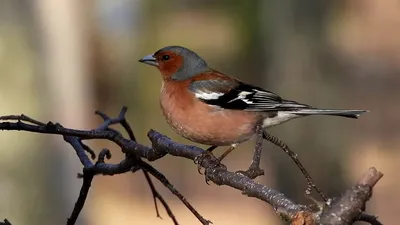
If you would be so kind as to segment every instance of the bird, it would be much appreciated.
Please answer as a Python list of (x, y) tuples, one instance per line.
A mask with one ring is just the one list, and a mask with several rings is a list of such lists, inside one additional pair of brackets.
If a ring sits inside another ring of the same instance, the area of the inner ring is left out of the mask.
[(291, 100), (287, 100), (276, 94), (255, 85), (249, 84), (211, 68), (203, 58), (190, 49), (180, 46), (166, 46), (149, 55), (145, 56), (138, 61), (157, 68), (162, 75), (162, 82), (159, 101), (162, 112), (167, 122), (176, 133), (193, 142), (211, 146), (207, 151), (211, 153), (216, 147), (225, 146), (229, 147), (219, 159), (220, 161), (240, 144), (249, 140), (255, 135), (258, 129), (264, 130), (276, 126), (294, 119), (315, 115), (323, 115), (336, 116), (356, 119), (363, 113), (369, 111), (363, 110), (323, 109), (314, 107)]

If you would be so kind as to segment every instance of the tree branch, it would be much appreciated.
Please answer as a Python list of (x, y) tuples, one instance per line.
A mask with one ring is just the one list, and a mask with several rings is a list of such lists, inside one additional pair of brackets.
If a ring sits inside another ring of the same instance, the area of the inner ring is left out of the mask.
[[(111, 118), (104, 113), (100, 111), (96, 111), (95, 114), (99, 115), (105, 122), (103, 125), (104, 128), (109, 128), (110, 125), (113, 124), (119, 123), (124, 128), (128, 135), (131, 141), (135, 141), (136, 143), (136, 138), (130, 125), (127, 121), (125, 116), (127, 111), (127, 107), (123, 107), (118, 117), (114, 119)], [(178, 224), (174, 214), (173, 213), (168, 204), (157, 190), (154, 185), (149, 174), (146, 170), (142, 170), (148, 184), (152, 193), (155, 208), (157, 217), (161, 218), (158, 208), (157, 201), (157, 199), (159, 199), (166, 211), (170, 218), (173, 220), (174, 224)]]
[[(155, 188), (149, 176), (147, 171), (151, 170), (152, 175), (158, 179), (175, 195), (181, 200), (198, 219), (203, 224), (209, 224), (209, 221), (205, 219), (197, 212), (180, 192), (176, 190), (162, 174), (150, 165), (144, 162), (135, 154), (127, 152), (124, 160), (117, 164), (109, 164), (104, 162), (104, 156), (111, 157), (108, 150), (100, 152), (98, 161), (94, 166), (84, 151), (89, 153), (92, 157), (95, 156), (94, 152), (81, 141), (85, 139), (96, 139), (89, 134), (92, 133), (115, 136), (124, 142), (130, 142), (124, 138), (121, 133), (109, 127), (110, 125), (121, 123), (131, 139), (135, 139), (132, 130), (126, 120), (125, 115), (127, 108), (123, 107), (118, 117), (112, 118), (100, 112), (95, 112), (103, 118), (104, 123), (96, 129), (89, 131), (81, 131), (65, 128), (57, 123), (48, 122), (47, 124), (34, 120), (24, 115), (19, 116), (15, 115), (0, 117), (0, 120), (19, 120), (14, 123), (6, 122), (0, 123), (2, 125), (14, 127), (18, 130), (25, 130), (29, 131), (31, 129), (39, 131), (39, 133), (51, 133), (63, 135), (65, 141), (69, 143), (74, 149), (81, 163), (84, 167), (83, 174), (77, 176), (84, 179), (80, 194), (70, 218), (68, 219), (67, 224), (70, 225), (74, 224), (78, 216), (84, 205), (91, 183), (91, 179), (85, 179), (87, 174), (93, 176), (98, 174), (107, 175), (112, 175), (130, 172), (135, 172), (145, 166), (146, 170), (143, 170), (151, 188), (152, 193), (155, 198), (159, 199), (174, 223), (179, 224), (167, 203)], [(78, 136), (68, 135), (74, 133), (83, 134)], [(156, 206), (156, 212), (159, 216), (158, 208)], [(20, 129), (17, 127), (25, 127)]]
[[(73, 224), (84, 204), (93, 176), (98, 174), (107, 175), (112, 175), (143, 170), (153, 195), (155, 203), (159, 199), (174, 223), (178, 224), (172, 212), (165, 201), (155, 189), (149, 176), (149, 173), (156, 178), (184, 203), (187, 207), (199, 220), (203, 225), (211, 222), (202, 217), (187, 201), (183, 195), (176, 190), (164, 175), (145, 162), (141, 158), (151, 161), (157, 160), (168, 154), (177, 157), (193, 160), (205, 150), (194, 146), (180, 144), (153, 130), (148, 131), (148, 136), (152, 143), (151, 148), (137, 143), (131, 127), (125, 118), (126, 110), (125, 106), (117, 118), (111, 118), (101, 112), (95, 112), (104, 119), (104, 123), (96, 129), (90, 130), (78, 130), (66, 128), (60, 125), (50, 122), (46, 124), (32, 119), (26, 116), (8, 116), (0, 117), (0, 120), (6, 120), (0, 123), (0, 130), (19, 130), (40, 133), (63, 135), (65, 141), (69, 143), (74, 148), (79, 159), (84, 167), (82, 176), (83, 180), (82, 189), (74, 210), (67, 224)], [(220, 165), (214, 157), (205, 156), (199, 165), (205, 169), (205, 176), (216, 184), (228, 186), (241, 191), (242, 194), (259, 199), (271, 205), (282, 218), (295, 224), (351, 224), (355, 221), (366, 221), (372, 224), (380, 224), (375, 217), (364, 213), (366, 203), (372, 195), (372, 189), (383, 175), (373, 168), (352, 188), (346, 191), (344, 195), (334, 200), (328, 205), (322, 205), (319, 210), (313, 210), (308, 206), (295, 203), (278, 191), (257, 182), (240, 173), (228, 171), (225, 167)], [(87, 139), (107, 139), (117, 144), (126, 156), (119, 164), (104, 163), (104, 157), (111, 157), (110, 152), (105, 149), (100, 152), (97, 163), (93, 164), (86, 153), (90, 154), (94, 159), (95, 153), (81, 141)], [(129, 139), (124, 138), (120, 132), (109, 127), (114, 124), (119, 124), (128, 132)], [(157, 214), (159, 216), (157, 205), (155, 205)], [(8, 120), (17, 120), (17, 122), (9, 122)]]
[(383, 174), (372, 167), (365, 174), (355, 186), (345, 192), (342, 197), (332, 202), (329, 208), (322, 213), (320, 222), (321, 224), (342, 225), (351, 224), (357, 220), (370, 220), (371, 224), (373, 224), (371, 216), (364, 213), (366, 206), (366, 202), (371, 198), (372, 194), (372, 189), (378, 181), (382, 178)]

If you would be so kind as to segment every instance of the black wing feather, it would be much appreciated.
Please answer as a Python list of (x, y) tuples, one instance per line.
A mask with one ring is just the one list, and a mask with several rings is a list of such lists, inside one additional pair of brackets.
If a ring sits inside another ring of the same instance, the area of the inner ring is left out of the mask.
[[(271, 111), (290, 110), (294, 110), (303, 108), (311, 108), (310, 106), (298, 103), (294, 101), (289, 101), (283, 99), (275, 93), (267, 91), (258, 87), (240, 82), (237, 82), (234, 87), (232, 87), (227, 91), (221, 92), (224, 93), (214, 99), (197, 97), (202, 101), (210, 105), (217, 106), (226, 109), (230, 109), (252, 111)], [(197, 89), (206, 92), (205, 87), (210, 92), (218, 92), (218, 87), (222, 84), (218, 82), (202, 81), (197, 81), (191, 85), (191, 90), (195, 93)], [(210, 88), (210, 87), (215, 85), (215, 88)], [(204, 82), (200, 83), (195, 84), (197, 82)]]

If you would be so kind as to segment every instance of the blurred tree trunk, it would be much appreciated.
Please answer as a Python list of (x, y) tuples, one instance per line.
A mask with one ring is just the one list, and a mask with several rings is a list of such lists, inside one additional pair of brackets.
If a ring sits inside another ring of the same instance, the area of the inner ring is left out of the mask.
[[(43, 110), (49, 114), (44, 117), (61, 123), (65, 126), (77, 128), (91, 128), (90, 121), (93, 116), (92, 89), (90, 73), (88, 69), (88, 30), (89, 20), (87, 10), (92, 1), (66, 0), (36, 0), (34, 6), (42, 50), (43, 63), (45, 74), (42, 78), (44, 83), (42, 100)], [(52, 195), (54, 207), (52, 213), (54, 221), (45, 221), (49, 224), (57, 224), (64, 223), (67, 217), (72, 210), (80, 189), (81, 181), (76, 178), (76, 173), (81, 171), (81, 166), (71, 147), (58, 136), (54, 136), (47, 144), (52, 163), (48, 163), (49, 176), (47, 181), (49, 185), (48, 190), (55, 191)]]

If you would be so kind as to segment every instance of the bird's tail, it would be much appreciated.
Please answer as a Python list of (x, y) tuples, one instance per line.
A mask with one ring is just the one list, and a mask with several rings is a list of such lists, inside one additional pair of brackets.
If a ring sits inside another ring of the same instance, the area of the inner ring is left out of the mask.
[(322, 109), (308, 108), (304, 108), (296, 111), (294, 111), (291, 113), (298, 115), (305, 115), (303, 116), (310, 115), (328, 115), (345, 117), (349, 118), (353, 118), (357, 119), (362, 113), (369, 112), (365, 110), (342, 110)]

